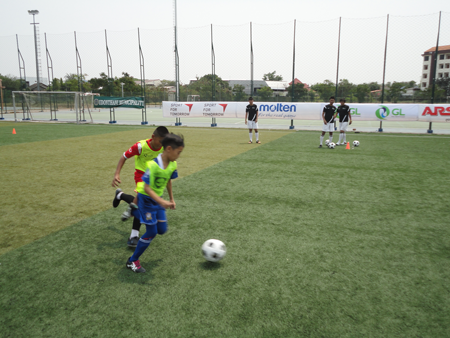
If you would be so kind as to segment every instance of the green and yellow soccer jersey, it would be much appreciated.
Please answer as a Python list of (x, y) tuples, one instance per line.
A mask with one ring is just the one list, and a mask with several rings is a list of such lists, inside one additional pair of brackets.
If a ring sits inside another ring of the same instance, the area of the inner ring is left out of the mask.
[(151, 161), (157, 157), (157, 156), (163, 152), (163, 147), (157, 150), (152, 149), (150, 145), (150, 140), (142, 140), (136, 143), (140, 145), (140, 154), (137, 156), (135, 156), (135, 169), (140, 171), (145, 172), (147, 167), (147, 161)]
[(148, 184), (151, 188), (158, 196), (162, 196), (165, 188), (170, 180), (178, 177), (177, 166), (176, 161), (170, 162), (167, 168), (163, 169), (163, 165), (161, 155), (157, 155), (159, 156), (152, 161), (147, 162), (147, 168), (144, 175), (142, 177), (142, 182), (139, 182), (138, 181), (136, 191), (141, 194), (148, 195), (144, 190), (145, 184)]

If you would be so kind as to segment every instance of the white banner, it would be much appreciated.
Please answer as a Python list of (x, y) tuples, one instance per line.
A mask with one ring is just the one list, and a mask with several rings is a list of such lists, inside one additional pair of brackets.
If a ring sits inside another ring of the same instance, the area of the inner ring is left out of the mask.
[[(434, 105), (418, 104), (354, 104), (349, 104), (353, 121), (409, 121), (450, 122), (450, 105), (438, 104)], [(163, 117), (200, 117), (245, 118), (245, 112), (248, 102), (163, 102)], [(328, 103), (294, 103), (286, 102), (282, 103), (272, 102), (263, 102), (261, 103), (255, 103), (258, 107), (260, 119), (313, 120), (321, 120), (321, 116), (324, 106)]]
[(450, 104), (419, 104), (418, 120), (426, 122), (450, 122)]
[[(245, 118), (245, 113), (248, 102), (163, 102), (163, 117), (211, 117), (234, 118)], [(259, 111), (259, 118), (264, 119), (277, 119), (320, 120), (321, 118), (321, 107), (320, 103), (287, 103), (265, 102), (263, 103), (256, 103)]]

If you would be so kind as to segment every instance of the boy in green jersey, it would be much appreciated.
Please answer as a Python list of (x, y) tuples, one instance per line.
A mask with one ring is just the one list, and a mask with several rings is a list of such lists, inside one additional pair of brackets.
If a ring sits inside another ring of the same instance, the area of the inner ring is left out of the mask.
[[(146, 232), (140, 239), (133, 254), (126, 263), (126, 267), (137, 273), (145, 272), (145, 269), (140, 265), (139, 258), (146, 249), (157, 234), (163, 235), (167, 230), (167, 220), (165, 210), (166, 208), (175, 209), (175, 202), (173, 198), (172, 185), (171, 180), (178, 177), (176, 160), (184, 148), (184, 137), (173, 134), (168, 134), (162, 141), (162, 145), (164, 149), (163, 153), (157, 156), (154, 160), (147, 162), (147, 167), (145, 173), (142, 177), (142, 182), (138, 182), (136, 189), (138, 193), (138, 209), (133, 211), (134, 217), (140, 219), (140, 222), (146, 226)], [(163, 199), (162, 196), (166, 186), (169, 196), (169, 201)]]

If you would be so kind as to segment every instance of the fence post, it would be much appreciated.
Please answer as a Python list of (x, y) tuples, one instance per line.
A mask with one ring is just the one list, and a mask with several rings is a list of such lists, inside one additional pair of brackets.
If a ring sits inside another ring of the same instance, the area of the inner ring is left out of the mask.
[[(432, 93), (430, 103), (434, 105), (435, 88), (436, 80), (437, 62), (439, 47), (440, 28), (441, 20), (441, 11), (439, 12), (438, 31), (437, 37), (436, 48), (434, 53), (433, 68), (433, 75)], [(432, 123), (430, 121), (429, 126), (429, 130), (428, 128), (427, 133), (433, 133), (432, 127)]]
[[(389, 19), (389, 15), (388, 13), (387, 18), (386, 32), (385, 45), (384, 58), (383, 73), (382, 92), (381, 99), (381, 103), (384, 103), (384, 97), (385, 83), (385, 79), (386, 61), (387, 51), (388, 35)], [(380, 122), (380, 126), (378, 130), (378, 132), (383, 132), (382, 123), (381, 119)]]

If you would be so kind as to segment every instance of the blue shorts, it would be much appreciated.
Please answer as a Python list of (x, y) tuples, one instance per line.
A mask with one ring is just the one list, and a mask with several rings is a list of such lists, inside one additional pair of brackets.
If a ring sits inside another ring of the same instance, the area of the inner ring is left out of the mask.
[(158, 204), (151, 198), (149, 196), (138, 193), (138, 210), (133, 210), (133, 216), (140, 220), (141, 224), (152, 225), (156, 224), (159, 221), (167, 221), (165, 209)]

